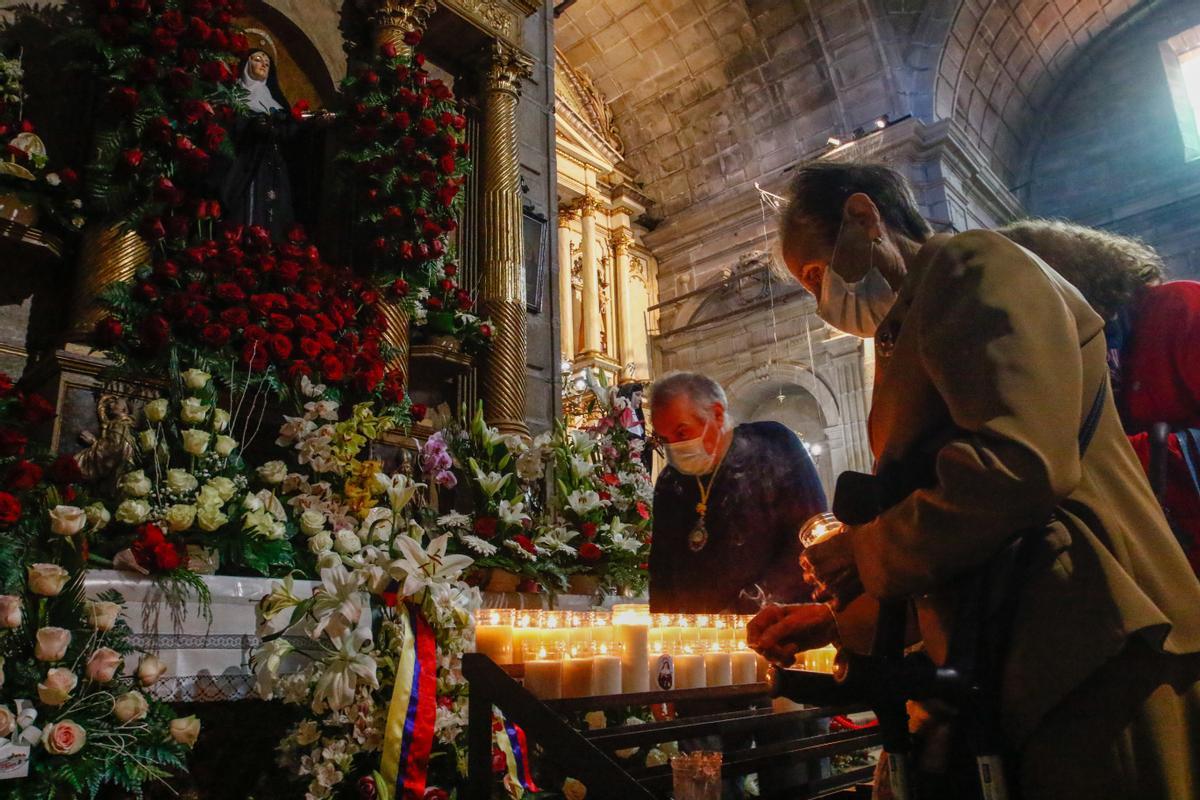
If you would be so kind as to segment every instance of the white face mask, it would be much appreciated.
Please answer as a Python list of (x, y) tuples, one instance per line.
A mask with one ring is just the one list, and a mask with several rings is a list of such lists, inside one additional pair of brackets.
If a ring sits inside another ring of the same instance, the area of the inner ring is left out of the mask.
[(707, 423), (700, 437), (678, 442), (664, 444), (668, 461), (673, 468), (683, 474), (696, 476), (705, 474), (712, 468), (713, 455), (708, 453), (704, 446), (703, 437), (709, 428)]
[(846, 282), (834, 269), (842, 231), (840, 226), (833, 254), (823, 276), (819, 295), (817, 312), (822, 319), (834, 327), (844, 332), (864, 339), (873, 337), (878, 327), (894, 305), (897, 295), (879, 270), (872, 264), (877, 240), (871, 243), (871, 263), (863, 278), (852, 284)]

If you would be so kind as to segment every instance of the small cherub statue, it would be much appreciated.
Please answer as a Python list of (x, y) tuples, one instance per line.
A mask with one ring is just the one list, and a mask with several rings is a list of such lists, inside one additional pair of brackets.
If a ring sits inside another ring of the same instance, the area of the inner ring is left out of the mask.
[(137, 451), (134, 430), (135, 420), (127, 399), (118, 395), (106, 394), (101, 396), (97, 405), (97, 415), (99, 422), (99, 434), (88, 431), (81, 432), (79, 439), (86, 447), (75, 456), (86, 481), (100, 487), (105, 491), (114, 491), (117, 482), (128, 466), (134, 463)]

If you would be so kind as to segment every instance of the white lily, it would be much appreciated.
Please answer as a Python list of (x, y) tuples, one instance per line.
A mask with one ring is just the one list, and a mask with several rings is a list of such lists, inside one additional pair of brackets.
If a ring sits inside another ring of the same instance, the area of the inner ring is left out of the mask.
[(374, 478), (377, 485), (384, 490), (388, 497), (393, 511), (400, 512), (413, 498), (419, 489), (423, 488), (427, 485), (415, 481), (402, 473), (398, 473), (390, 476), (383, 473), (375, 473)]
[(315, 590), (313, 595), (314, 601), (311, 613), (316, 620), (316, 624), (310, 636), (316, 640), (322, 633), (327, 631), (331, 639), (335, 638), (359, 623), (363, 609), (363, 597), (360, 577), (349, 571), (339, 562), (320, 571), (322, 585)]
[(325, 664), (315, 687), (313, 703), (315, 707), (324, 704), (334, 711), (352, 705), (359, 685), (363, 684), (374, 689), (379, 689), (376, 660), (370, 655), (371, 645), (370, 633), (362, 630), (344, 631), (332, 641), (335, 647), (333, 655)]
[(624, 523), (619, 518), (615, 518), (607, 525), (613, 547), (635, 554), (642, 546), (641, 540), (633, 533), (634, 529), (630, 526)]
[(469, 459), (469, 464), (480, 487), (485, 493), (489, 497), (493, 496), (503, 488), (507, 483), (511, 476), (507, 474), (503, 475), (495, 472), (484, 473), (474, 459)]
[(560, 552), (573, 557), (578, 551), (569, 543), (580, 535), (579, 532), (570, 529), (565, 526), (557, 526), (542, 531), (535, 540), (535, 546), (552, 553)]
[(577, 490), (569, 495), (567, 499), (568, 504), (575, 513), (581, 517), (598, 508), (602, 507), (603, 503), (597, 492), (590, 490)]
[(401, 557), (390, 564), (393, 577), (404, 582), (400, 594), (405, 597), (413, 597), (433, 585), (452, 582), (458, 578), (465, 569), (474, 563), (474, 559), (464, 555), (446, 555), (449, 533), (431, 540), (426, 550), (417, 540), (406, 537), (397, 538), (393, 544), (401, 551)]
[(501, 500), (498, 507), (498, 515), (501, 520), (508, 524), (519, 525), (530, 518), (529, 514), (524, 512), (524, 502), (515, 502), (511, 503), (507, 500)]
[(279, 676), (279, 670), (283, 658), (295, 650), (294, 646), (281, 636), (264, 644), (255, 651), (252, 657), (252, 667), (255, 674), (257, 691), (262, 699), (271, 699)]
[(571, 470), (577, 479), (581, 479), (589, 476), (595, 471), (595, 466), (589, 459), (573, 456), (571, 459)]

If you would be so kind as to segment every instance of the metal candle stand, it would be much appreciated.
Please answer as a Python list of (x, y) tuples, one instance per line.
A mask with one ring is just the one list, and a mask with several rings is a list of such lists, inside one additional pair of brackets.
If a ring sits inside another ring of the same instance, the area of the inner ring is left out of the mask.
[[(862, 711), (862, 707), (845, 704), (776, 713), (771, 706), (770, 686), (765, 683), (686, 690), (661, 691), (541, 701), (533, 696), (518, 681), (522, 667), (501, 667), (481, 653), (464, 656), (464, 674), (470, 684), (469, 748), (467, 800), (488, 800), (492, 793), (492, 707), (523, 729), (531, 742), (562, 772), (581, 781), (588, 789), (588, 797), (651, 800), (670, 796), (672, 781), (671, 766), (621, 765), (613, 755), (615, 751), (716, 735), (752, 738), (763, 744), (724, 753), (722, 778), (733, 778), (786, 764), (807, 763), (814, 766), (822, 759), (879, 746), (881, 740), (877, 729), (853, 730), (799, 737), (790, 736), (795, 723)], [(581, 732), (567, 722), (565, 713), (668, 704), (695, 706), (696, 714), (666, 721)], [(804, 785), (790, 787), (781, 798), (868, 797), (852, 788), (870, 779), (874, 768), (869, 766), (824, 778), (810, 778)], [(808, 673), (823, 686), (838, 694), (831, 676)]]

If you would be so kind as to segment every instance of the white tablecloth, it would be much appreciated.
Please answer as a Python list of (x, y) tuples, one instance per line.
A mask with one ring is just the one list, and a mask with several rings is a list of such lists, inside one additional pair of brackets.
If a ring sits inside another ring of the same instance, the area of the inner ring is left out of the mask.
[[(126, 618), (133, 632), (132, 643), (138, 648), (157, 655), (168, 667), (167, 675), (150, 690), (158, 698), (174, 702), (195, 702), (245, 699), (255, 696), (249, 656), (261, 642), (256, 633), (255, 603), (272, 590), (274, 579), (219, 576), (203, 576), (211, 594), (211, 623), (202, 613), (194, 598), (184, 605), (170, 603), (159, 583), (151, 579), (124, 572), (97, 570), (88, 573), (86, 580), (87, 595), (93, 599), (108, 589), (120, 592), (126, 601)], [(295, 591), (298, 597), (308, 597), (316, 583), (308, 581), (295, 581)], [(136, 668), (138, 656), (131, 656), (125, 665), (130, 672)]]

